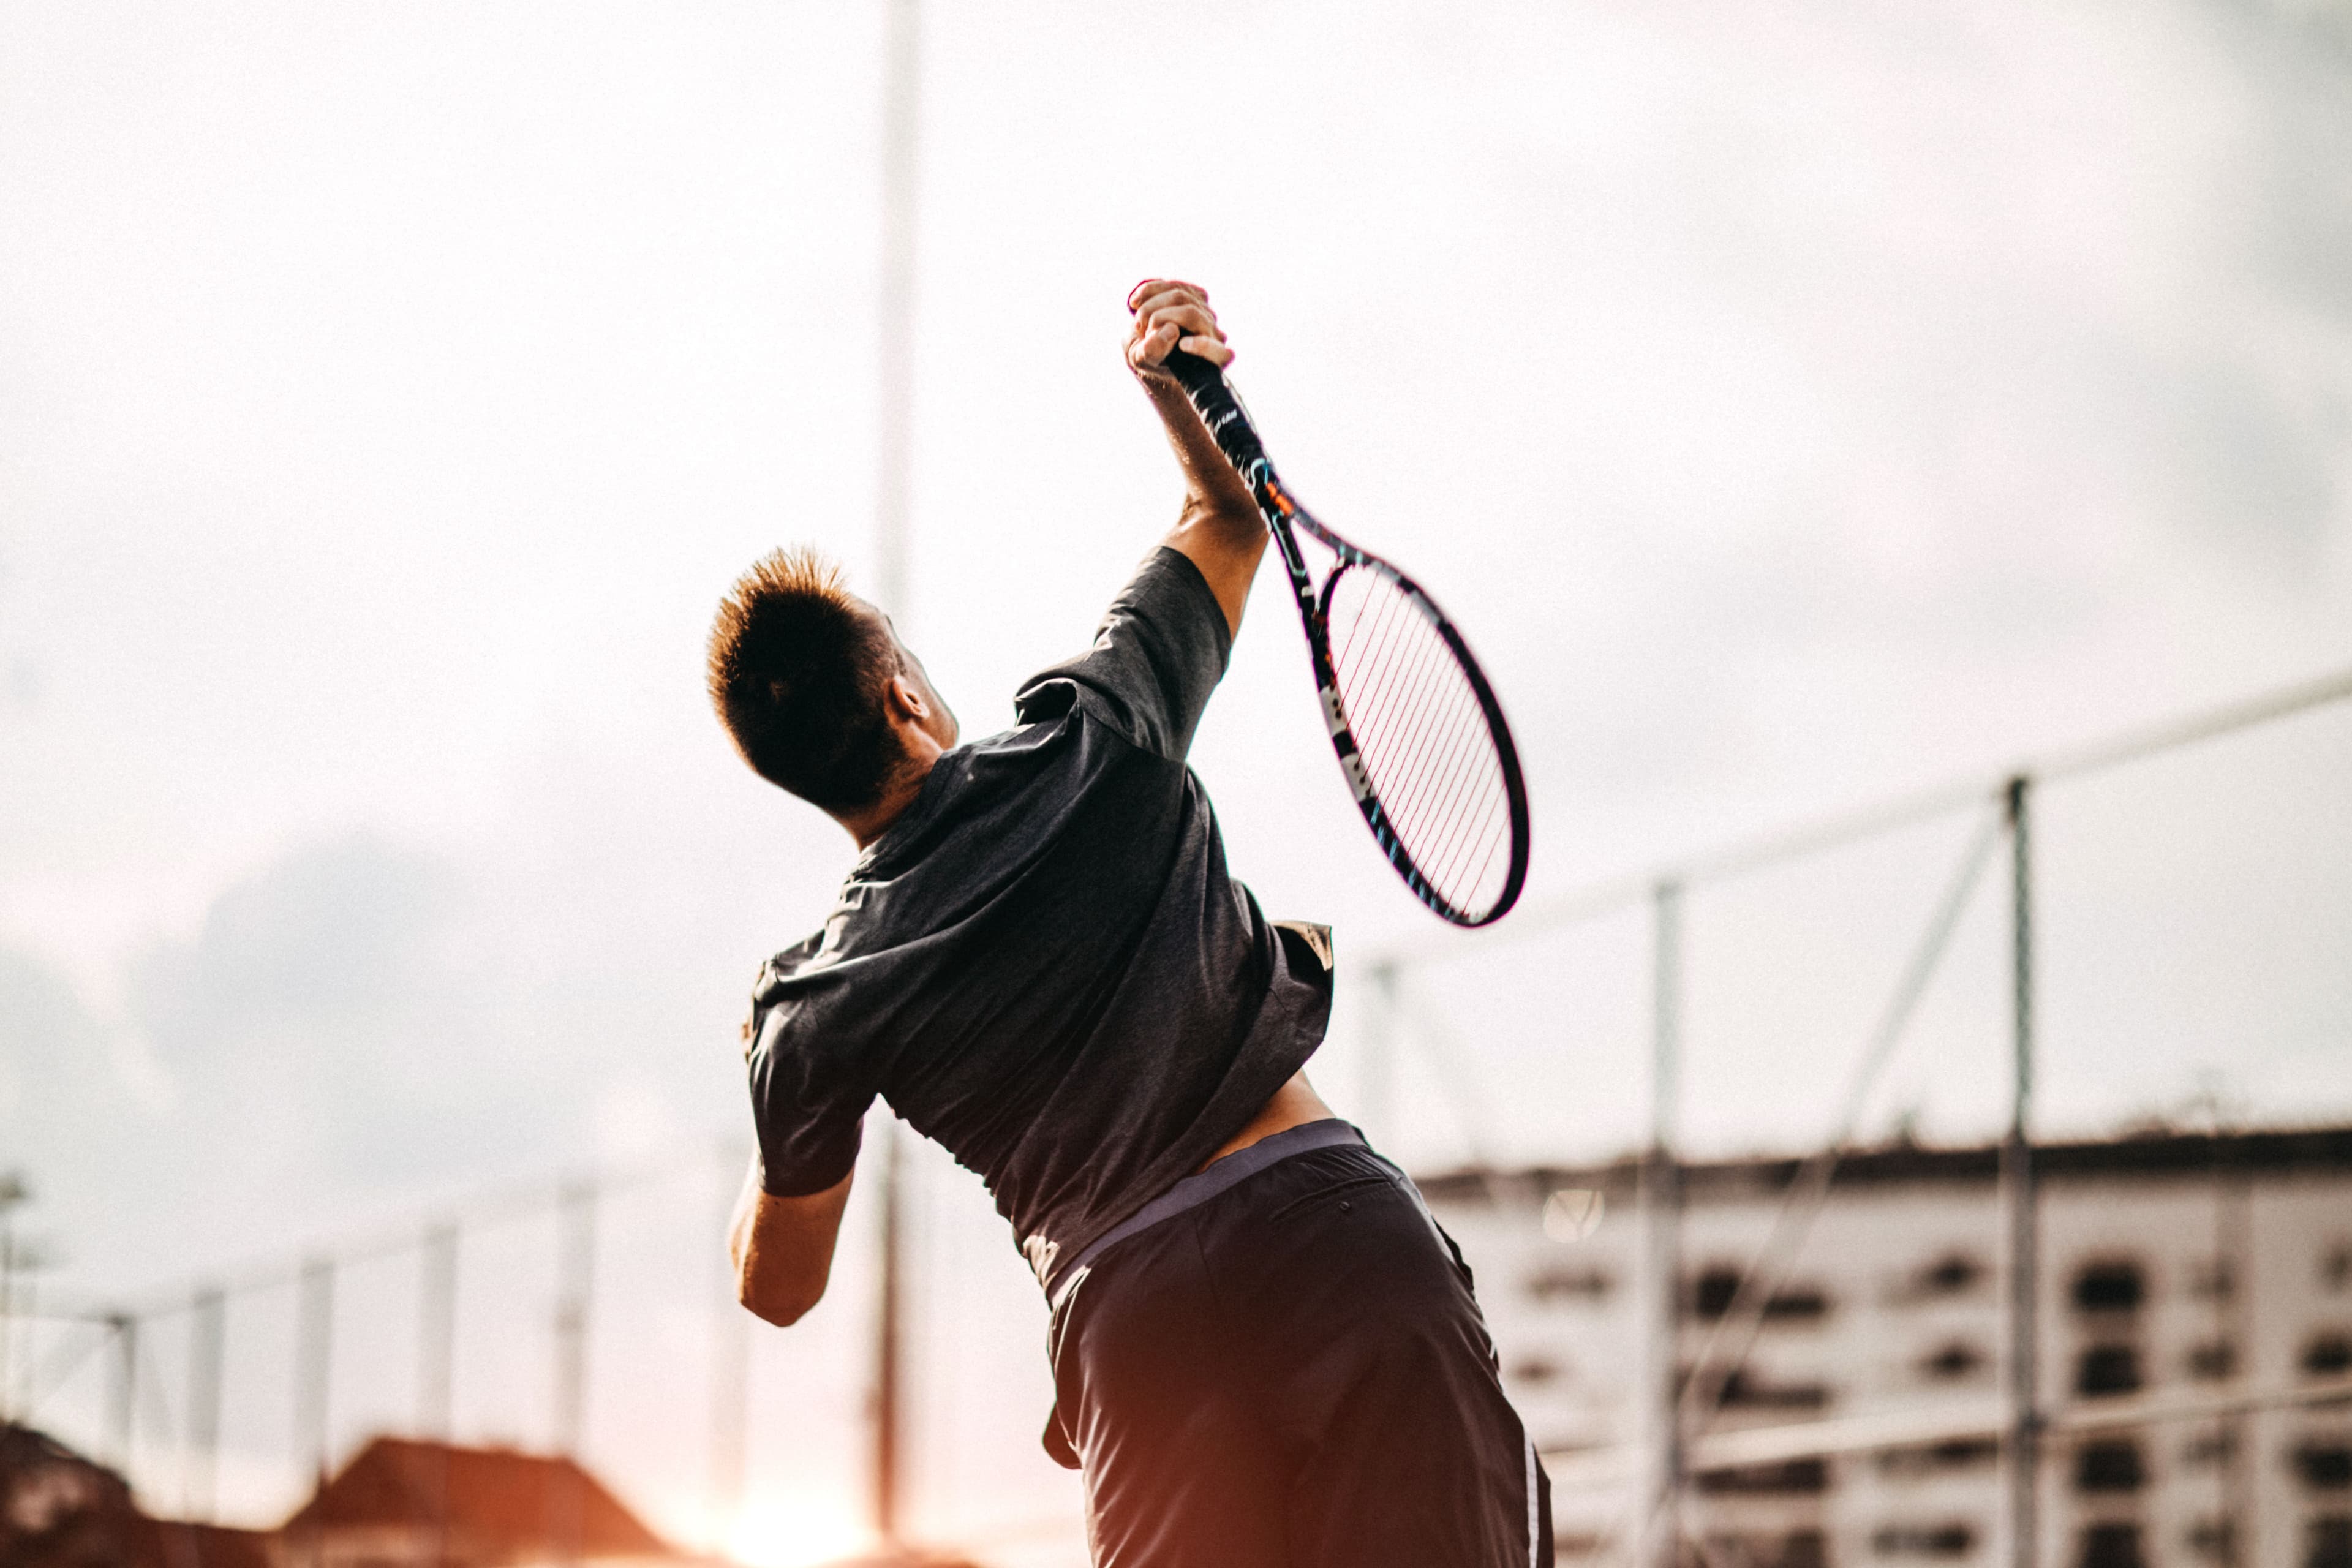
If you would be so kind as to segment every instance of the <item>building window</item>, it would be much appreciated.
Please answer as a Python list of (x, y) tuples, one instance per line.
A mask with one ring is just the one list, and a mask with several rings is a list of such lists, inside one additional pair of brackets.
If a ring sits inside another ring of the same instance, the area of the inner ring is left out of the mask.
[(1700, 1319), (1706, 1321), (1719, 1320), (1727, 1313), (1738, 1294), (1742, 1277), (1738, 1271), (1727, 1268), (1710, 1268), (1698, 1275), (1692, 1290), (1692, 1312)]
[(2306, 1441), (2292, 1452), (2294, 1466), (2304, 1485), (2314, 1489), (2341, 1489), (2352, 1488), (2352, 1446), (2335, 1442)]
[(2081, 1533), (2078, 1568), (2147, 1568), (2138, 1525), (2127, 1523), (2101, 1523), (2089, 1526)]
[(2087, 1493), (2132, 1492), (2146, 1485), (2147, 1476), (2139, 1445), (2128, 1440), (2105, 1440), (2083, 1444), (2076, 1451), (2074, 1481), (2077, 1491)]
[(1985, 1369), (1990, 1360), (1979, 1348), (1966, 1342), (1953, 1341), (1917, 1363), (1920, 1373), (1931, 1381), (1948, 1382), (1966, 1379)]
[(1756, 1376), (1744, 1368), (1732, 1373), (1723, 1383), (1717, 1403), (1721, 1407), (1758, 1410), (1818, 1410), (1829, 1405), (1829, 1390), (1823, 1385), (1816, 1384), (1773, 1384)]
[(2307, 1343), (2301, 1358), (2302, 1370), (2310, 1376), (2335, 1376), (2352, 1370), (2352, 1337), (2341, 1332), (2323, 1332), (2313, 1337)]
[(1982, 1262), (1963, 1253), (1953, 1252), (1945, 1255), (1921, 1270), (1914, 1279), (1914, 1291), (1920, 1296), (1936, 1297), (1967, 1294), (1987, 1278), (1990, 1269)]
[(2096, 1397), (2126, 1394), (2138, 1390), (2143, 1384), (2137, 1350), (2129, 1345), (2099, 1345), (2084, 1351), (2077, 1364), (2076, 1392), (2084, 1397)]
[(2217, 1258), (2200, 1264), (2193, 1273), (2190, 1283), (2190, 1292), (2196, 1299), (2217, 1302), (2230, 1300), (2234, 1294), (2235, 1276), (2230, 1262), (2224, 1258)]
[(1781, 1538), (1778, 1553), (1770, 1558), (1762, 1560), (1771, 1568), (1827, 1568), (1828, 1557), (1825, 1534), (1818, 1530), (1800, 1530), (1790, 1531)]
[(2137, 1263), (2126, 1261), (2101, 1261), (2085, 1265), (2076, 1275), (2073, 1289), (2074, 1305), (2080, 1310), (2089, 1312), (2132, 1311), (2143, 1305), (2146, 1290), (2143, 1271)]
[(1831, 1483), (1827, 1461), (1817, 1457), (1773, 1464), (1700, 1471), (1695, 1479), (1697, 1490), (1704, 1495), (1813, 1495), (1827, 1491)]
[(1540, 1270), (1529, 1276), (1526, 1287), (1528, 1294), (1538, 1301), (1549, 1302), (1564, 1300), (1597, 1300), (1609, 1293), (1612, 1283), (1608, 1275), (1597, 1269), (1563, 1267)]
[[(1801, 1530), (1777, 1536), (1767, 1534), (1714, 1533), (1706, 1537), (1704, 1552), (1696, 1559), (1685, 1556), (1684, 1560), (1739, 1564), (1744, 1568), (1827, 1568), (1826, 1539), (1819, 1530)], [(1564, 1563), (1570, 1560), (1566, 1552), (1556, 1549), (1555, 1561)]]
[(1877, 1462), (1882, 1472), (1891, 1477), (1914, 1478), (1939, 1472), (1990, 1466), (1997, 1458), (2000, 1447), (1997, 1440), (1986, 1437), (1948, 1439), (1936, 1444), (1891, 1449), (1881, 1454)]
[(1966, 1556), (1973, 1550), (1978, 1537), (1973, 1527), (1964, 1521), (1953, 1521), (1927, 1524), (1897, 1524), (1880, 1527), (1872, 1536), (1873, 1552), (1880, 1557), (1908, 1557), (1948, 1558)]
[(2183, 1535), (2184, 1544), (2191, 1554), (2222, 1568), (2231, 1568), (2238, 1560), (2237, 1538), (2233, 1521), (2225, 1516), (2203, 1519), (2194, 1522)]
[(2325, 1515), (2313, 1518), (2307, 1522), (2303, 1568), (2352, 1568), (2352, 1515)]
[(1800, 1287), (1777, 1293), (1767, 1301), (1764, 1315), (1768, 1320), (1818, 1319), (1826, 1315), (1829, 1310), (1829, 1300), (1819, 1288)]
[(2203, 1381), (2222, 1381), (2235, 1375), (2237, 1360), (2235, 1346), (2226, 1340), (2216, 1340), (2201, 1343), (2192, 1348), (2187, 1358), (2187, 1368), (2191, 1377)]
[(1539, 1355), (1530, 1355), (1518, 1359), (1510, 1369), (1510, 1376), (1517, 1382), (1531, 1384), (1546, 1384), (1556, 1380), (1563, 1374), (1565, 1368), (1557, 1361)]
[[(1691, 1311), (1699, 1321), (1718, 1321), (1727, 1314), (1739, 1291), (1743, 1277), (1738, 1269), (1713, 1267), (1698, 1274), (1691, 1288)], [(1764, 1303), (1763, 1318), (1777, 1321), (1820, 1318), (1828, 1311), (1828, 1300), (1818, 1288), (1799, 1286), (1778, 1291)]]
[(2182, 1446), (2181, 1463), (2190, 1468), (2208, 1468), (2221, 1467), (2234, 1458), (2236, 1450), (2234, 1436), (2227, 1427), (2196, 1435)]

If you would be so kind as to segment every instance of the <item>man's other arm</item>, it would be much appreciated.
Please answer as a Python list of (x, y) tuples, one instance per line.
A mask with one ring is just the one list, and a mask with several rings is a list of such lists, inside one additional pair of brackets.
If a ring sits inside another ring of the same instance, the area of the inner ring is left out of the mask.
[(1267, 532), (1250, 494), (1221, 453), (1180, 386), (1160, 366), (1176, 346), (1223, 367), (1234, 358), (1202, 289), (1177, 280), (1146, 279), (1128, 298), (1133, 320), (1126, 352), (1128, 363), (1157, 410), (1187, 480), (1188, 492), (1178, 524), (1162, 543), (1192, 559), (1223, 610), (1230, 633), (1237, 635), (1251, 586), (1267, 542)]
[(853, 1176), (846, 1176), (829, 1189), (801, 1196), (779, 1197), (761, 1190), (761, 1164), (756, 1152), (730, 1226), (730, 1249), (741, 1305), (761, 1319), (781, 1327), (793, 1324), (817, 1303), (824, 1292)]

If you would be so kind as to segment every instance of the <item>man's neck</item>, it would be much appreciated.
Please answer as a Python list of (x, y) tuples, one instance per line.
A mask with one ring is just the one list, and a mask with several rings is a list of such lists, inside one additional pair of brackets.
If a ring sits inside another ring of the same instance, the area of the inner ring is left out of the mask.
[(908, 740), (906, 760), (875, 805), (855, 812), (831, 814), (851, 835), (860, 851), (877, 840), (917, 801), (932, 767), (945, 750), (935, 738), (919, 731)]

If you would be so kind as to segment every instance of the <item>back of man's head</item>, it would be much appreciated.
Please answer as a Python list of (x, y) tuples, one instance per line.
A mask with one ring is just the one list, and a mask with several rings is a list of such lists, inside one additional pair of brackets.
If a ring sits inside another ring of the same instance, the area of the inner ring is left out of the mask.
[(885, 706), (887, 684), (901, 670), (898, 647), (878, 615), (846, 592), (839, 567), (811, 550), (778, 550), (752, 564), (721, 602), (709, 638), (707, 682), (714, 706), (744, 760), (762, 777), (830, 812), (856, 811), (876, 804), (903, 752)]

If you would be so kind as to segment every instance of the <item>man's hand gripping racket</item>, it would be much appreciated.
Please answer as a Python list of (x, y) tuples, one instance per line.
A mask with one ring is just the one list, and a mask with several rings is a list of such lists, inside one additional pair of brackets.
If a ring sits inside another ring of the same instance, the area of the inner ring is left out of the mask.
[[(1172, 324), (1146, 331), (1129, 352), (1139, 368), (1161, 368), (1180, 384), (1219, 449), (1252, 497), (1283, 560), (1299, 612), (1325, 721), (1344, 774), (1376, 842), (1413, 892), (1439, 916), (1465, 927), (1490, 924), (1512, 908), (1523, 887), (1531, 840), (1528, 804), (1514, 741), (1492, 687), (1451, 620), (1420, 585), (1388, 562), (1341, 537), (1312, 515), (1281, 482), (1245, 410), (1215, 362), (1174, 345), (1187, 341), (1229, 361), (1220, 340)], [(1302, 548), (1302, 536), (1318, 549), (1312, 568)]]

